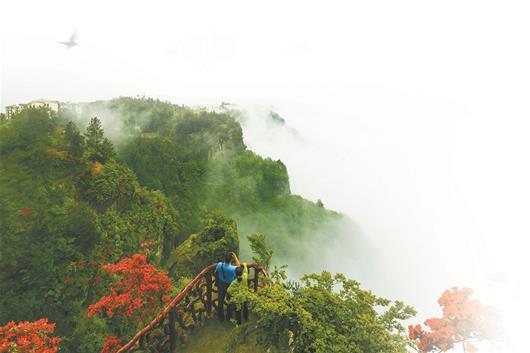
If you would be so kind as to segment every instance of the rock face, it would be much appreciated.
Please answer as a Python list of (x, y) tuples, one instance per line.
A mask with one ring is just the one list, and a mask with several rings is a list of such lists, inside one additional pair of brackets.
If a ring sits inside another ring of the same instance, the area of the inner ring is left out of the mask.
[(215, 210), (210, 213), (205, 223), (202, 231), (191, 235), (172, 252), (168, 261), (170, 265), (170, 275), (179, 277), (183, 276), (192, 277), (209, 264), (216, 262), (230, 252), (239, 253), (239, 240), (237, 230), (237, 225), (235, 221), (225, 216), (219, 211)]

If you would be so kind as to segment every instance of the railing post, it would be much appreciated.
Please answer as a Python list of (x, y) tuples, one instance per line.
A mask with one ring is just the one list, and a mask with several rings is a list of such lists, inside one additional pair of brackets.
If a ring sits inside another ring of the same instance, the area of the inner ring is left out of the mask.
[(175, 329), (176, 315), (175, 308), (172, 308), (169, 312), (169, 321), (168, 325), (169, 331), (169, 343), (170, 353), (174, 353), (176, 352), (177, 344), (177, 339)]
[(211, 316), (212, 312), (212, 272), (208, 271), (206, 275), (206, 286), (207, 290), (206, 295), (206, 310), (209, 316)]
[(143, 335), (141, 336), (140, 337), (139, 342), (139, 346), (142, 350), (145, 349), (145, 345), (146, 337), (147, 336)]
[(253, 283), (254, 291), (257, 291), (258, 287), (260, 269), (256, 268), (255, 267), (255, 272), (253, 280)]

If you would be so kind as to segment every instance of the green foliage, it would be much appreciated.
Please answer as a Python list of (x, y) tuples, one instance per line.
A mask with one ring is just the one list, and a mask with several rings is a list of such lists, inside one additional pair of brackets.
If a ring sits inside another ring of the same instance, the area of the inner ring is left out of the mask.
[(64, 137), (66, 144), (66, 149), (70, 155), (74, 158), (80, 158), (84, 150), (84, 146), (85, 142), (84, 138), (81, 134), (76, 124), (71, 121), (69, 121), (66, 126), (64, 132)]
[(253, 261), (261, 264), (267, 268), (269, 268), (272, 259), (273, 251), (269, 249), (266, 243), (266, 235), (262, 233), (255, 233), (247, 237), (250, 247), (252, 251), (255, 255), (252, 257)]
[(206, 168), (207, 160), (196, 160), (188, 158), (184, 153), (183, 147), (177, 142), (171, 138), (159, 136), (139, 137), (124, 146), (121, 152), (122, 157), (135, 172), (140, 182), (149, 188), (162, 190), (169, 198), (172, 204), (178, 209), (181, 216), (179, 227), (179, 241), (182, 242), (189, 234), (197, 231), (204, 214), (200, 205), (200, 198), (198, 192), (201, 182), (201, 176)]
[(84, 352), (88, 353), (92, 352), (96, 353), (99, 352), (104, 343), (104, 339), (110, 329), (104, 318), (95, 317), (89, 319), (86, 314), (86, 310), (83, 310), (74, 317), (75, 327), (71, 336), (64, 337), (63, 346), (70, 347), (73, 349), (68, 352)]
[(2, 152), (7, 152), (15, 148), (20, 147), (20, 148), (38, 143), (42, 145), (49, 141), (49, 133), (53, 131), (54, 127), (54, 120), (50, 119), (46, 110), (37, 108), (25, 108), (11, 119), (6, 121), (1, 132), (2, 139), (1, 140)]
[(79, 188), (84, 199), (98, 209), (103, 210), (113, 205), (117, 205), (119, 209), (123, 208), (125, 205), (134, 195), (135, 190), (138, 186), (136, 179), (132, 171), (128, 167), (112, 160), (103, 165), (97, 161), (87, 165), (88, 168), (83, 172), (79, 180)]
[(239, 253), (239, 241), (236, 222), (225, 216), (218, 210), (213, 210), (205, 220), (203, 229), (198, 233), (191, 236), (173, 251), (169, 260), (171, 274), (181, 276), (187, 276), (192, 277), (204, 267), (222, 258), (231, 252)]
[[(343, 216), (320, 207), (314, 203), (306, 200), (296, 195), (290, 195), (277, 198), (274, 207), (263, 207), (254, 212), (238, 212), (233, 216), (238, 223), (240, 234), (266, 233), (270, 248), (274, 251), (275, 259), (281, 262), (289, 262), (290, 267), (297, 268), (303, 268), (308, 261), (308, 251), (313, 241), (319, 241), (324, 244), (328, 242), (325, 237), (332, 237), (341, 231), (340, 227)], [(242, 250), (244, 256), (250, 253), (243, 243)]]
[(104, 132), (102, 128), (100, 120), (96, 117), (91, 119), (91, 120), (86, 130), (85, 134), (87, 146), (90, 148), (95, 148), (103, 142), (104, 138)]
[(70, 352), (94, 352), (92, 332), (99, 332), (94, 323), (81, 320), (79, 316), (97, 293), (95, 264), (101, 261), (113, 261), (129, 254), (140, 251), (140, 243), (154, 241), (153, 262), (162, 262), (167, 257), (176, 237), (178, 214), (160, 192), (147, 190), (139, 185), (133, 172), (125, 165), (112, 158), (113, 153), (102, 153), (107, 157), (91, 160), (98, 145), (94, 140), (105, 141), (104, 133), (96, 129), (87, 135), (89, 140), (86, 145), (74, 123), (65, 124), (42, 109), (25, 109), (0, 125), (0, 198), (0, 269), (0, 324), (9, 321), (33, 321), (44, 316), (57, 323), (57, 333), (64, 338), (62, 345)]
[(361, 289), (358, 282), (347, 279), (341, 274), (333, 276), (326, 271), (319, 275), (315, 274), (304, 276), (299, 284), (288, 289), (278, 284), (266, 287), (251, 296), (250, 302), (257, 317), (256, 322), (251, 324), (255, 329), (258, 343), (265, 348), (281, 352), (325, 353), (329, 352), (358, 353), (380, 352), (391, 353), (406, 353), (406, 336), (400, 321), (409, 318), (416, 313), (412, 308), (399, 302), (394, 303)]
[[(238, 112), (217, 113), (175, 105), (152, 99), (119, 98), (106, 102), (96, 102), (79, 106), (80, 113), (77, 119), (86, 123), (91, 115), (105, 116), (120, 127), (119, 134), (122, 138), (112, 141), (119, 146), (118, 154), (136, 174), (139, 183), (151, 189), (161, 190), (180, 214), (177, 227), (176, 244), (182, 243), (190, 234), (199, 232), (209, 210), (218, 209), (238, 223), (241, 236), (260, 232), (268, 234), (270, 245), (279, 258), (293, 257), (303, 259), (305, 248), (298, 246), (301, 241), (310, 240), (319, 235), (319, 230), (330, 223), (340, 220), (340, 216), (325, 209), (322, 203), (315, 204), (290, 193), (289, 179), (286, 167), (282, 162), (261, 157), (246, 149), (243, 140), (241, 127), (234, 117)], [(243, 257), (250, 253), (244, 237), (242, 243)], [(272, 113), (271, 118), (281, 123), (281, 118)], [(76, 118), (72, 113), (68, 118)]]
[[(158, 108), (149, 100), (117, 100), (112, 103), (113, 107), (118, 105), (120, 113), (125, 115), (125, 130), (138, 132), (123, 145), (120, 154), (136, 173), (140, 182), (150, 188), (162, 190), (170, 199), (181, 215), (179, 239), (183, 241), (189, 234), (197, 232), (206, 213), (203, 186), (210, 158), (217, 155), (231, 155), (244, 149), (241, 128), (234, 120), (224, 115), (202, 112), (196, 112), (190, 109), (163, 104)], [(157, 110), (163, 108), (164, 112), (162, 117), (156, 115)], [(131, 117), (131, 110), (140, 112), (136, 118)]]
[(114, 148), (112, 144), (108, 138), (104, 137), (104, 132), (100, 120), (96, 117), (91, 119), (86, 131), (85, 135), (87, 151), (87, 158), (92, 161), (106, 162), (110, 159), (115, 156)]
[(244, 211), (257, 211), (261, 208), (276, 204), (279, 197), (289, 195), (290, 191), (288, 175), (284, 164), (280, 161), (274, 161), (269, 158), (264, 159), (249, 150), (234, 156), (217, 158), (210, 161), (208, 174), (206, 178), (205, 194), (209, 196), (207, 201), (211, 204), (231, 212)]
[[(191, 333), (190, 338), (186, 345), (178, 348), (178, 353), (270, 353), (255, 344), (255, 336), (251, 333), (242, 332), (246, 327), (245, 325), (237, 327), (230, 323), (220, 323), (216, 320), (209, 320), (199, 329), (195, 330)], [(235, 331), (239, 331), (237, 335), (231, 334)]]

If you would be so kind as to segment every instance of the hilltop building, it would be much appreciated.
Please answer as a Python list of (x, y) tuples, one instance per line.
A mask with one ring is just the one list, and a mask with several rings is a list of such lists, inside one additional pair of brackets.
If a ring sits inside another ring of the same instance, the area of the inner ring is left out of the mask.
[(43, 107), (47, 109), (51, 112), (58, 113), (60, 106), (60, 102), (56, 101), (46, 100), (35, 100), (28, 103), (8, 106), (6, 106), (6, 116), (8, 119), (25, 108), (38, 108)]

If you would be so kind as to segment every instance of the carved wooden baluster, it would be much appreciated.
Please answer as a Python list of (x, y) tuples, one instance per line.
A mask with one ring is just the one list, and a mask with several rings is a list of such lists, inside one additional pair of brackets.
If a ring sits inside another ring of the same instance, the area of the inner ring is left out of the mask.
[(209, 318), (207, 307), (208, 305), (208, 288), (207, 279), (209, 275), (209, 273), (207, 273), (203, 278), (201, 282), (199, 293), (200, 300), (199, 301), (199, 307), (198, 311), (199, 315), (199, 319), (202, 325), (205, 321), (205, 320)]
[(141, 335), (143, 336), (140, 336), (139, 342), (139, 346), (141, 350), (145, 350), (146, 346), (145, 345), (146, 335)]
[(179, 309), (182, 310), (178, 312), (177, 320), (179, 324), (180, 329), (182, 330), (186, 329), (185, 322), (185, 314), (182, 308)]
[(166, 338), (168, 334), (168, 328), (166, 324), (164, 326), (165, 318), (161, 318), (156, 324), (149, 332), (147, 337), (147, 341), (149, 349), (154, 352), (160, 352), (164, 351), (165, 343), (167, 340)]
[[(195, 307), (196, 299), (191, 299), (190, 302), (189, 306), (188, 304), (188, 309), (191, 314), (192, 319), (193, 323), (193, 326), (197, 325), (198, 322)], [(196, 293), (195, 290), (191, 292), (195, 297)]]
[(189, 294), (188, 294), (184, 297), (183, 304), (183, 309), (182, 309), (184, 313), (183, 319), (184, 319), (185, 326), (187, 329), (189, 320), (188, 321), (189, 315), (189, 307), (190, 301)]
[(176, 314), (175, 308), (172, 308), (169, 312), (169, 321), (168, 325), (169, 333), (169, 343), (170, 353), (174, 353), (176, 352), (177, 342), (177, 338), (175, 330)]
[(211, 316), (212, 312), (212, 271), (208, 271), (205, 277), (206, 281), (206, 306), (206, 310), (209, 316)]

